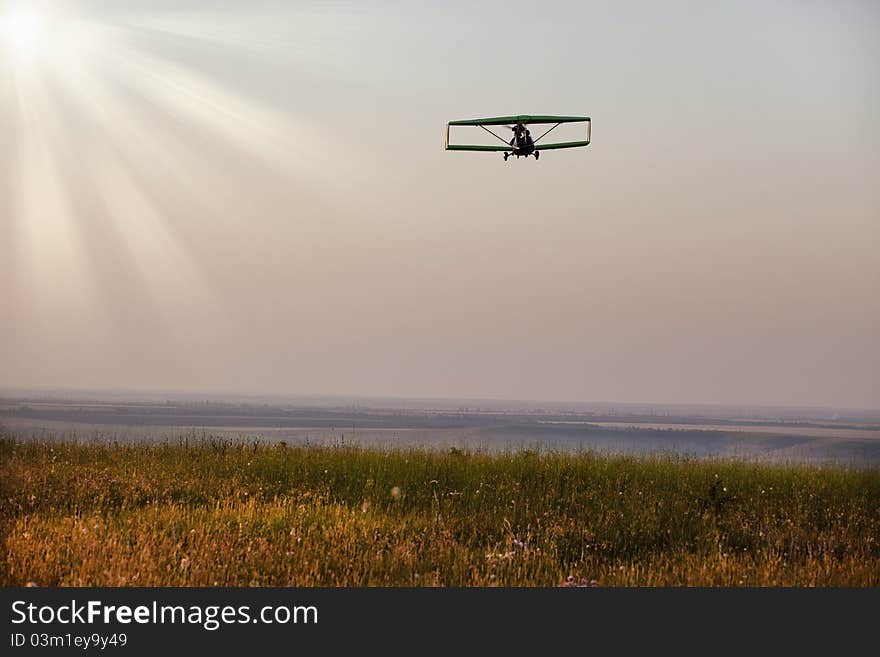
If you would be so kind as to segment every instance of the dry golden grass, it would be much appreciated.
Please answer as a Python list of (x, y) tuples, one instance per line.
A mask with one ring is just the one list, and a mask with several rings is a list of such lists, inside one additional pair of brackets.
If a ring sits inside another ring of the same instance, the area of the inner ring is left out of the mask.
[(0, 576), (1, 584), (178, 586), (559, 585), (571, 577), (600, 585), (693, 585), (880, 586), (880, 472), (865, 470), (673, 459), (520, 453), (492, 456), (480, 453), (372, 450), (240, 445), (211, 440), (196, 444), (137, 446), (19, 442), (7, 435), (0, 443), (0, 504), (3, 548)]

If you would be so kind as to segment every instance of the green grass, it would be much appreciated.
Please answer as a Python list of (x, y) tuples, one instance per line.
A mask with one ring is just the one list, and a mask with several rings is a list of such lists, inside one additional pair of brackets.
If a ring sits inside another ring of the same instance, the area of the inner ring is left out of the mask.
[(153, 445), (83, 444), (20, 441), (8, 434), (0, 440), (0, 520), (2, 542), (1, 585), (261, 585), (456, 585), (559, 585), (571, 576), (601, 585), (693, 585), (880, 586), (880, 472), (873, 470), (772, 465), (727, 461), (568, 455), (528, 451), (498, 455), (475, 452), (389, 451), (343, 447), (253, 446), (214, 440)]

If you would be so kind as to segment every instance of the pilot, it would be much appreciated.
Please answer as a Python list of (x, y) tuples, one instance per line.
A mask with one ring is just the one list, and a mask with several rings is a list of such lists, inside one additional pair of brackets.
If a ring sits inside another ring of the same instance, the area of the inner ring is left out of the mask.
[(526, 129), (525, 132), (525, 136), (523, 140), (523, 145), (527, 147), (535, 145), (528, 129)]

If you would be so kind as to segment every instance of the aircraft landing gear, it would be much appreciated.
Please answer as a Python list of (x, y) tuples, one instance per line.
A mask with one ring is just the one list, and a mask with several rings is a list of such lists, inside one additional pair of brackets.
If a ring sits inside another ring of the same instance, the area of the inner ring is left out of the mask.
[(534, 153), (535, 159), (538, 160), (539, 158), (539, 151), (536, 150)]
[(509, 153), (505, 151), (503, 156), (505, 161), (507, 161), (509, 157)]

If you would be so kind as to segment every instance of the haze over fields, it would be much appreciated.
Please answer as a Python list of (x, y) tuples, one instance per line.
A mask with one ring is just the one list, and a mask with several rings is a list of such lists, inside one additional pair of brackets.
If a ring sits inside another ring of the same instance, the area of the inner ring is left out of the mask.
[[(470, 3), (82, 0), (0, 2), (0, 390), (54, 389), (344, 395), (820, 406), (880, 409), (880, 4), (874, 2), (628, 2)], [(590, 115), (593, 143), (586, 149), (546, 153), (540, 160), (503, 162), (500, 155), (443, 152), (442, 133), (447, 120), (523, 112)]]

